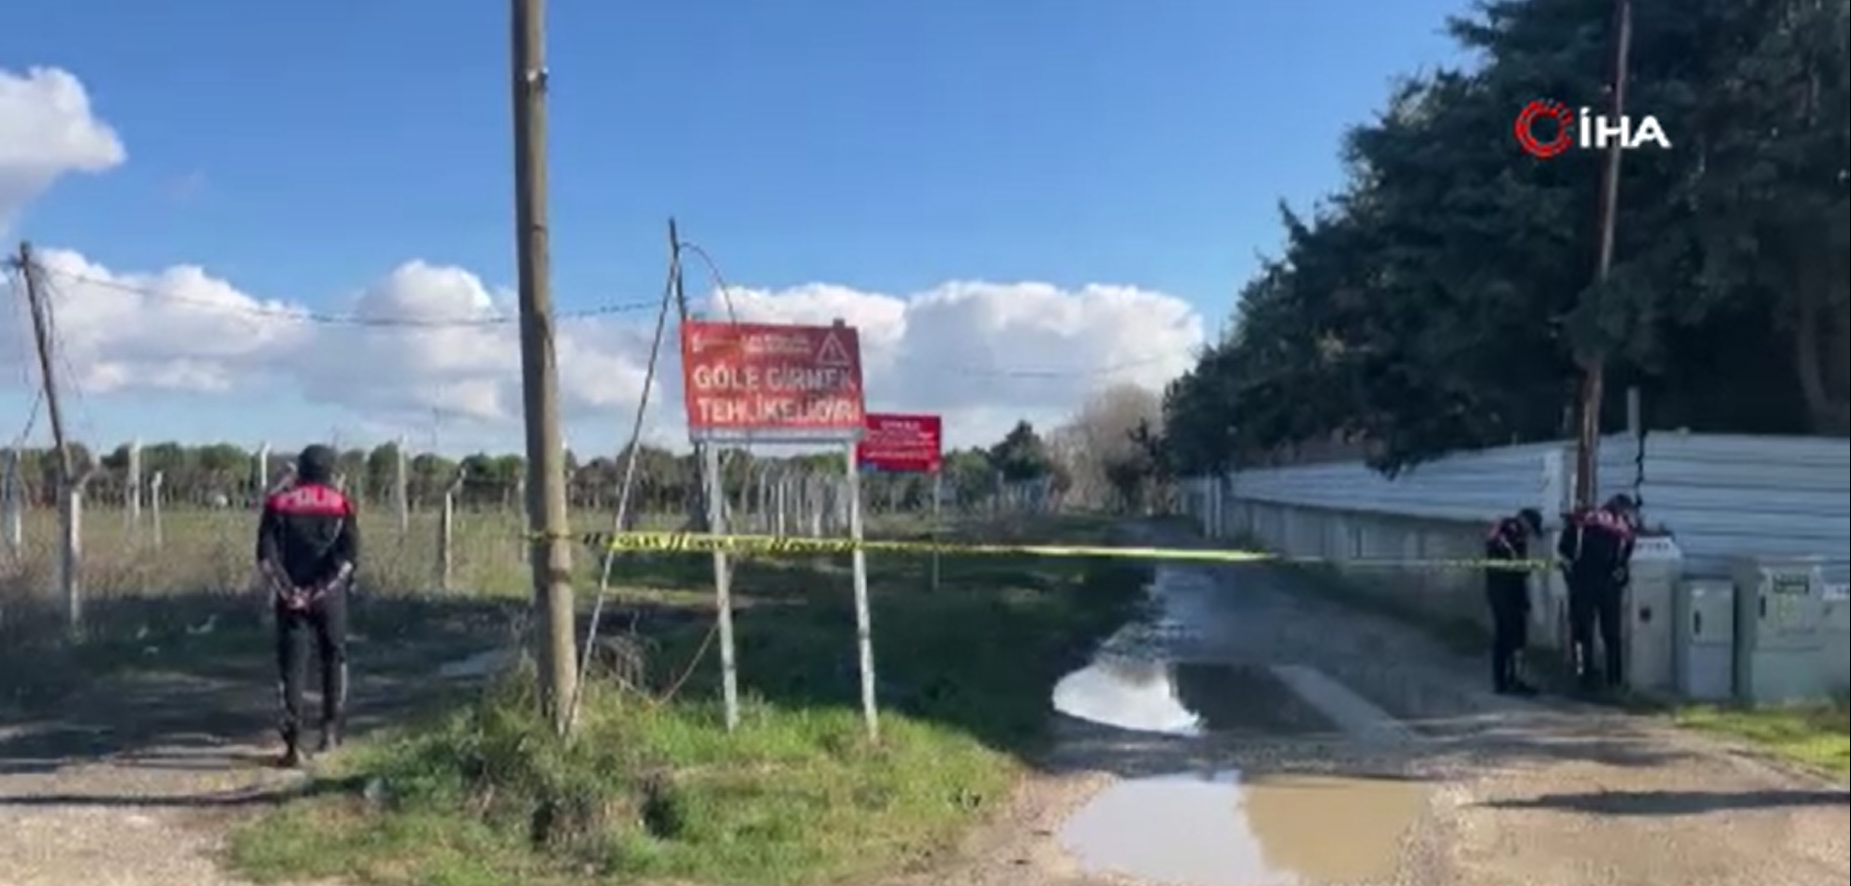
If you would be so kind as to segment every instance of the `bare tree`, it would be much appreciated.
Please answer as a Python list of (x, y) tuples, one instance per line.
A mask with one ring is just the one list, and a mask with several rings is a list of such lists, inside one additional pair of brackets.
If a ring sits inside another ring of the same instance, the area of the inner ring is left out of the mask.
[(1162, 424), (1162, 398), (1154, 391), (1132, 384), (1116, 384), (1093, 393), (1071, 419), (1054, 431), (1049, 440), (1055, 458), (1071, 477), (1070, 499), (1084, 505), (1142, 512), (1147, 506), (1148, 488), (1157, 471), (1150, 449), (1139, 433)]

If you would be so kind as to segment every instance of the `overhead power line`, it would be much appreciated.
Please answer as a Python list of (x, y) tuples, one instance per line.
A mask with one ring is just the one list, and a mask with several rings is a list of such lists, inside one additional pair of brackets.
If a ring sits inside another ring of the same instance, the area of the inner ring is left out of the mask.
[[(192, 306), (203, 310), (309, 324), (385, 328), (444, 329), (511, 325), (519, 323), (519, 314), (498, 314), (452, 317), (418, 317), (326, 312), (255, 304), (242, 304), (194, 297), (164, 289), (78, 274), (40, 264), (38, 268), (41, 272), (69, 283), (76, 283), (122, 294), (139, 296), (154, 301)], [(650, 310), (656, 306), (654, 300), (608, 304), (580, 310), (559, 312), (554, 316), (559, 320), (585, 320)]]
[[(326, 312), (257, 304), (244, 304), (195, 297), (165, 289), (75, 273), (41, 264), (35, 265), (42, 274), (70, 284), (79, 284), (110, 292), (195, 308), (204, 311), (315, 325), (366, 328), (434, 330), (512, 326), (519, 322), (519, 314), (499, 314), (458, 317), (425, 317)], [(1108, 377), (1170, 359), (1174, 355), (1166, 351), (1098, 367), (979, 367), (937, 362), (920, 368), (977, 379), (1059, 380)], [(658, 300), (613, 303), (589, 308), (556, 312), (556, 321), (581, 321), (646, 312), (660, 307)], [(692, 241), (678, 244), (705, 265), (715, 284), (715, 299), (733, 322), (739, 319), (730, 288), (714, 259)]]

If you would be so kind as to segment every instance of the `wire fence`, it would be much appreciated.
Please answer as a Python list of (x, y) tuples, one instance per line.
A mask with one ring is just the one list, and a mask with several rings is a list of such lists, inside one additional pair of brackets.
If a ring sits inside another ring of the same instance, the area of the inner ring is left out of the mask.
[[(257, 509), (265, 493), (292, 482), (291, 466), (259, 453), (243, 475), (268, 482), (189, 482), (175, 491), (161, 472), (140, 473), (133, 467), (98, 467), (80, 491), (73, 556), (83, 596), (212, 592), (247, 593), (258, 587), (253, 569)], [(361, 587), (382, 592), (507, 593), (529, 586), (524, 483), (518, 463), (448, 464), (437, 474), (424, 456), (401, 459), (388, 471), (355, 470), (340, 479), (359, 505), (359, 527), (364, 547)], [(725, 524), (733, 531), (784, 536), (837, 537), (847, 534), (851, 494), (843, 460), (810, 454), (772, 457), (736, 451), (724, 463)], [(858, 478), (868, 537), (924, 537), (944, 525), (973, 517), (1004, 519), (1058, 511), (1062, 503), (1047, 481), (1008, 483), (1002, 479), (869, 473)], [(14, 457), (0, 484), (0, 596), (57, 602), (66, 563), (55, 484), (36, 483), (31, 466)], [(693, 459), (682, 455), (637, 470), (625, 530), (704, 530), (706, 505)], [(619, 472), (601, 460), (575, 469), (569, 485), (574, 531), (609, 531), (614, 527)]]

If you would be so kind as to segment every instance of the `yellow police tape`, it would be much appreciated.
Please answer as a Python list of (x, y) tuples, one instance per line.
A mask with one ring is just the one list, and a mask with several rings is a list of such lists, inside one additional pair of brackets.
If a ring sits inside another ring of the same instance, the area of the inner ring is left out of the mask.
[(1552, 565), (1545, 561), (1474, 559), (1397, 559), (1301, 557), (1247, 550), (1024, 544), (992, 544), (922, 540), (865, 540), (737, 534), (718, 535), (680, 532), (635, 532), (627, 533), (586, 533), (576, 539), (595, 549), (631, 554), (666, 553), (684, 554), (703, 553), (749, 554), (778, 556), (839, 554), (857, 551), (913, 554), (930, 553), (985, 556), (1019, 556), (1072, 558), (1106, 558), (1225, 564), (1269, 562), (1338, 565), (1347, 567), (1380, 568), (1477, 569), (1523, 572), (1545, 571)]

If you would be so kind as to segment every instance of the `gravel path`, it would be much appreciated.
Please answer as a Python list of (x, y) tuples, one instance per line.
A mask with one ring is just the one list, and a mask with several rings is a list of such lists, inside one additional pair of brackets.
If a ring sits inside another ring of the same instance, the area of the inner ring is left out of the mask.
[[(234, 653), (207, 661), (177, 661), (165, 670), (156, 655), (146, 669), (93, 686), (61, 705), (56, 716), (0, 725), (0, 886), (246, 886), (217, 865), (228, 823), (307, 786), (307, 774), (276, 769), (274, 677), (260, 637), (228, 646)], [(426, 703), (449, 687), (432, 673), (436, 665), (498, 639), (499, 626), (493, 615), (432, 619), (415, 638), (399, 632), (375, 644), (357, 636), (352, 731), (362, 733), (394, 718), (408, 706)]]
[[(0, 730), (0, 886), (233, 886), (242, 882), (222, 874), (215, 862), (225, 821), (240, 808), (271, 801), (305, 782), (303, 776), (266, 765), (275, 748), (259, 745), (256, 732), (273, 710), (267, 692), (239, 682), (169, 674), (147, 674), (110, 683), (108, 694), (171, 712), (173, 720), (196, 719), (197, 730), (182, 731), (146, 721), (129, 730), (120, 715), (97, 716), (104, 701), (94, 696), (61, 717)], [(247, 735), (252, 741), (227, 741), (222, 735)]]
[[(1223, 729), (1207, 737), (1179, 738), (1124, 732), (1061, 717), (1058, 747), (1024, 782), (1013, 813), (976, 837), (958, 862), (892, 880), (887, 886), (1120, 886), (1133, 881), (1084, 873), (1059, 842), (1062, 823), (1103, 790), (1139, 776), (1236, 768), (1252, 779), (1321, 775), (1394, 779), (1418, 786), (1420, 804), (1396, 853), (1397, 871), (1367, 886), (1833, 886), (1851, 881), (1851, 822), (1844, 790), (1761, 762), (1752, 756), (1644, 719), (1563, 703), (1512, 701), (1485, 692), (1483, 663), (1449, 653), (1415, 630), (1296, 591), (1294, 576), (1266, 567), (1171, 569), (1164, 582), (1166, 613), (1127, 642), (1208, 667), (1183, 694)], [(289, 791), (299, 778), (260, 766), (260, 745), (213, 736), (259, 736), (271, 704), (263, 680), (145, 674), (53, 722), (0, 728), (0, 886), (234, 886), (213, 863), (228, 816)], [(1413, 728), (1404, 733), (1358, 735), (1316, 715), (1276, 677), (1282, 664), (1323, 674)], [(1339, 852), (1356, 826), (1314, 819), (1293, 824), (1300, 836)], [(380, 676), (356, 688), (358, 696), (388, 697), (411, 690)], [(89, 717), (99, 704), (113, 709), (113, 718)]]

